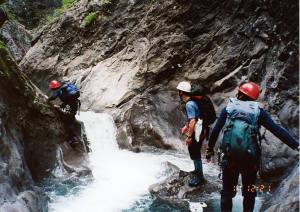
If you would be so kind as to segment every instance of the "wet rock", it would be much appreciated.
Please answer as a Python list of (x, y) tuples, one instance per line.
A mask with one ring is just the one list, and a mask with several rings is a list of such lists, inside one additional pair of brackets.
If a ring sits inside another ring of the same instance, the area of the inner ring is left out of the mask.
[(281, 178), (282, 182), (280, 183), (279, 187), (272, 192), (272, 197), (270, 198), (263, 204), (262, 209), (264, 211), (269, 211), (267, 212), (276, 211), (284, 211), (288, 210), (293, 211), (299, 211), (299, 162), (291, 171), (284, 175), (287, 177)]
[[(184, 124), (184, 120), (178, 106), (179, 106), (179, 103), (173, 99), (177, 94), (173, 91), (157, 88), (155, 88), (146, 93), (141, 97), (137, 97), (121, 107), (121, 112), (116, 115), (116, 122), (118, 129), (118, 134), (117, 139), (121, 147), (137, 147), (145, 145), (166, 149), (176, 149), (181, 150), (185, 149), (182, 141), (178, 139), (182, 136), (179, 134), (181, 128)], [(174, 126), (169, 126), (171, 122)]]
[(211, 194), (217, 190), (220, 190), (221, 188), (220, 180), (215, 176), (210, 176), (206, 175), (206, 182), (199, 186), (195, 187), (191, 187), (188, 185), (190, 180), (193, 175), (192, 173), (184, 172), (174, 165), (170, 163), (166, 164), (172, 171), (169, 172), (170, 174), (168, 178), (162, 182), (153, 185), (149, 188), (151, 195), (155, 197), (173, 204), (185, 204), (189, 201), (196, 202), (203, 202), (208, 200), (211, 198)]
[(293, 150), (277, 138), (271, 133), (269, 131), (265, 131), (265, 138), (262, 142), (262, 171), (263, 177), (268, 179), (273, 178), (274, 180), (274, 178), (278, 180), (278, 176), (282, 175), (292, 166), (298, 161), (298, 152), (294, 150)]

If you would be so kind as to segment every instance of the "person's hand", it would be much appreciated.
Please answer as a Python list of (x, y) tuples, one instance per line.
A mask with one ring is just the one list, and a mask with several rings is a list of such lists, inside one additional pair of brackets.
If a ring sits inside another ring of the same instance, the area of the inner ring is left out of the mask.
[(61, 107), (57, 105), (53, 105), (54, 107), (55, 108), (60, 109)]
[(186, 133), (188, 129), (189, 128), (185, 125), (181, 130), (182, 135), (186, 134)]
[(208, 147), (206, 151), (206, 156), (207, 162), (211, 162), (211, 158), (214, 154), (214, 152), (212, 148)]
[(191, 137), (187, 137), (186, 139), (186, 143), (188, 146), (192, 144), (192, 138)]

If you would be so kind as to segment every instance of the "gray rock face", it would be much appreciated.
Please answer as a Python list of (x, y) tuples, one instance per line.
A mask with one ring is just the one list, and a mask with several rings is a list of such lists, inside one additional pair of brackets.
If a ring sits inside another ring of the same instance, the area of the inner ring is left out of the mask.
[(15, 15), (21, 18), (22, 23), (31, 28), (32, 28), (38, 25), (42, 18), (43, 18), (52, 10), (60, 6), (61, 6), (62, 2), (61, 0), (7, 0), (7, 2), (9, 6)]
[[(184, 149), (184, 145), (179, 145), (178, 138), (182, 118), (175, 105), (179, 103), (175, 88), (179, 81), (187, 80), (209, 86), (214, 101), (219, 110), (224, 106), (227, 97), (234, 96), (236, 92), (235, 88), (243, 81), (251, 80), (260, 84), (262, 91), (259, 100), (265, 105), (265, 109), (278, 116), (281, 124), (297, 137), (299, 135), (298, 122), (299, 118), (298, 69), (298, 28), (298, 2), (293, 0), (290, 4), (283, 4), (280, 0), (264, 1), (253, 0), (247, 1), (199, 1), (195, 0), (183, 1), (178, 0), (162, 1), (131, 1), (119, 0), (104, 8), (98, 1), (81, 0), (69, 9), (62, 17), (47, 28), (21, 62), (22, 69), (43, 91), (47, 91), (47, 81), (54, 78), (69, 78), (81, 87), (83, 108), (98, 111), (113, 111), (118, 128), (119, 146), (135, 150), (139, 147), (148, 145), (163, 148)], [(270, 173), (290, 165), (296, 160), (294, 153), (268, 134), (269, 139), (265, 144), (265, 169)], [(99, 12), (97, 19), (87, 27), (81, 27), (82, 21), (91, 12)]]
[(288, 176), (287, 174), (286, 177), (282, 178), (282, 181), (277, 189), (272, 192), (272, 198), (271, 198), (263, 204), (262, 209), (264, 211), (270, 212), (273, 211), (299, 211), (299, 164), (293, 168), (293, 169)]
[[(85, 156), (84, 151), (77, 158), (77, 164), (72, 164), (70, 159), (66, 159), (65, 165), (57, 154), (59, 149), (59, 144), (63, 144), (66, 140), (67, 134), (65, 130), (64, 121), (60, 118), (61, 114), (48, 104), (45, 97), (38, 88), (34, 86), (20, 70), (5, 49), (0, 48), (0, 136), (1, 138), (0, 151), (0, 211), (47, 211), (46, 199), (42, 192), (34, 186), (35, 182), (51, 175), (55, 176), (55, 172), (58, 168), (63, 169), (66, 167), (74, 169), (66, 172), (76, 172), (80, 173), (81, 164), (79, 162), (84, 160)], [(71, 154), (72, 151), (66, 149), (64, 155)], [(89, 169), (85, 168), (84, 172), (87, 173)]]
[(23, 57), (24, 56), (31, 46), (31, 37), (30, 33), (26, 30), (24, 26), (15, 21), (6, 21), (6, 23), (4, 24), (0, 30), (0, 34), (2, 38), (9, 50), (13, 57), (13, 58), (17, 63), (21, 61)]

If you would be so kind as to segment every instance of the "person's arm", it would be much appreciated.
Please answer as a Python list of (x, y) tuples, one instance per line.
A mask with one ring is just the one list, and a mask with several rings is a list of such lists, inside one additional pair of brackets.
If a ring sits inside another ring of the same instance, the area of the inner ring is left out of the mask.
[(227, 113), (226, 108), (222, 108), (224, 109), (222, 110), (220, 116), (217, 121), (217, 122), (214, 127), (212, 131), (211, 135), (209, 139), (208, 148), (210, 148), (212, 151), (218, 138), (219, 134), (220, 133), (222, 129), (225, 124), (227, 117)]
[(188, 124), (188, 129), (186, 135), (186, 136), (191, 137), (192, 137), (192, 136), (194, 132), (196, 123), (196, 119), (194, 117), (192, 120), (191, 118)]
[(288, 131), (277, 124), (273, 121), (268, 113), (262, 109), (260, 109), (259, 122), (259, 123), (281, 140), (283, 142), (293, 149), (296, 150), (298, 147), (299, 149), (299, 143), (290, 135)]
[(58, 96), (58, 92), (53, 92), (53, 94), (46, 100), (49, 102), (55, 100)]
[(186, 142), (188, 145), (191, 144), (192, 140), (192, 136), (194, 132), (196, 123), (197, 121), (197, 111), (198, 109), (194, 103), (188, 102), (186, 105), (185, 110), (186, 108), (186, 112), (188, 123), (188, 129), (186, 133), (185, 134), (187, 137)]

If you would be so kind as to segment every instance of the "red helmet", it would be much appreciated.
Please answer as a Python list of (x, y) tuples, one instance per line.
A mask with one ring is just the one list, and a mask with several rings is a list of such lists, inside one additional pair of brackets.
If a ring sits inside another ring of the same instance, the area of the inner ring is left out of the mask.
[(60, 87), (61, 86), (59, 81), (55, 80), (51, 80), (53, 81), (50, 81), (49, 86), (50, 89), (56, 89)]
[(260, 87), (256, 84), (252, 82), (248, 82), (243, 84), (239, 87), (239, 91), (244, 94), (251, 98), (251, 99), (256, 100), (258, 97), (260, 93)]

